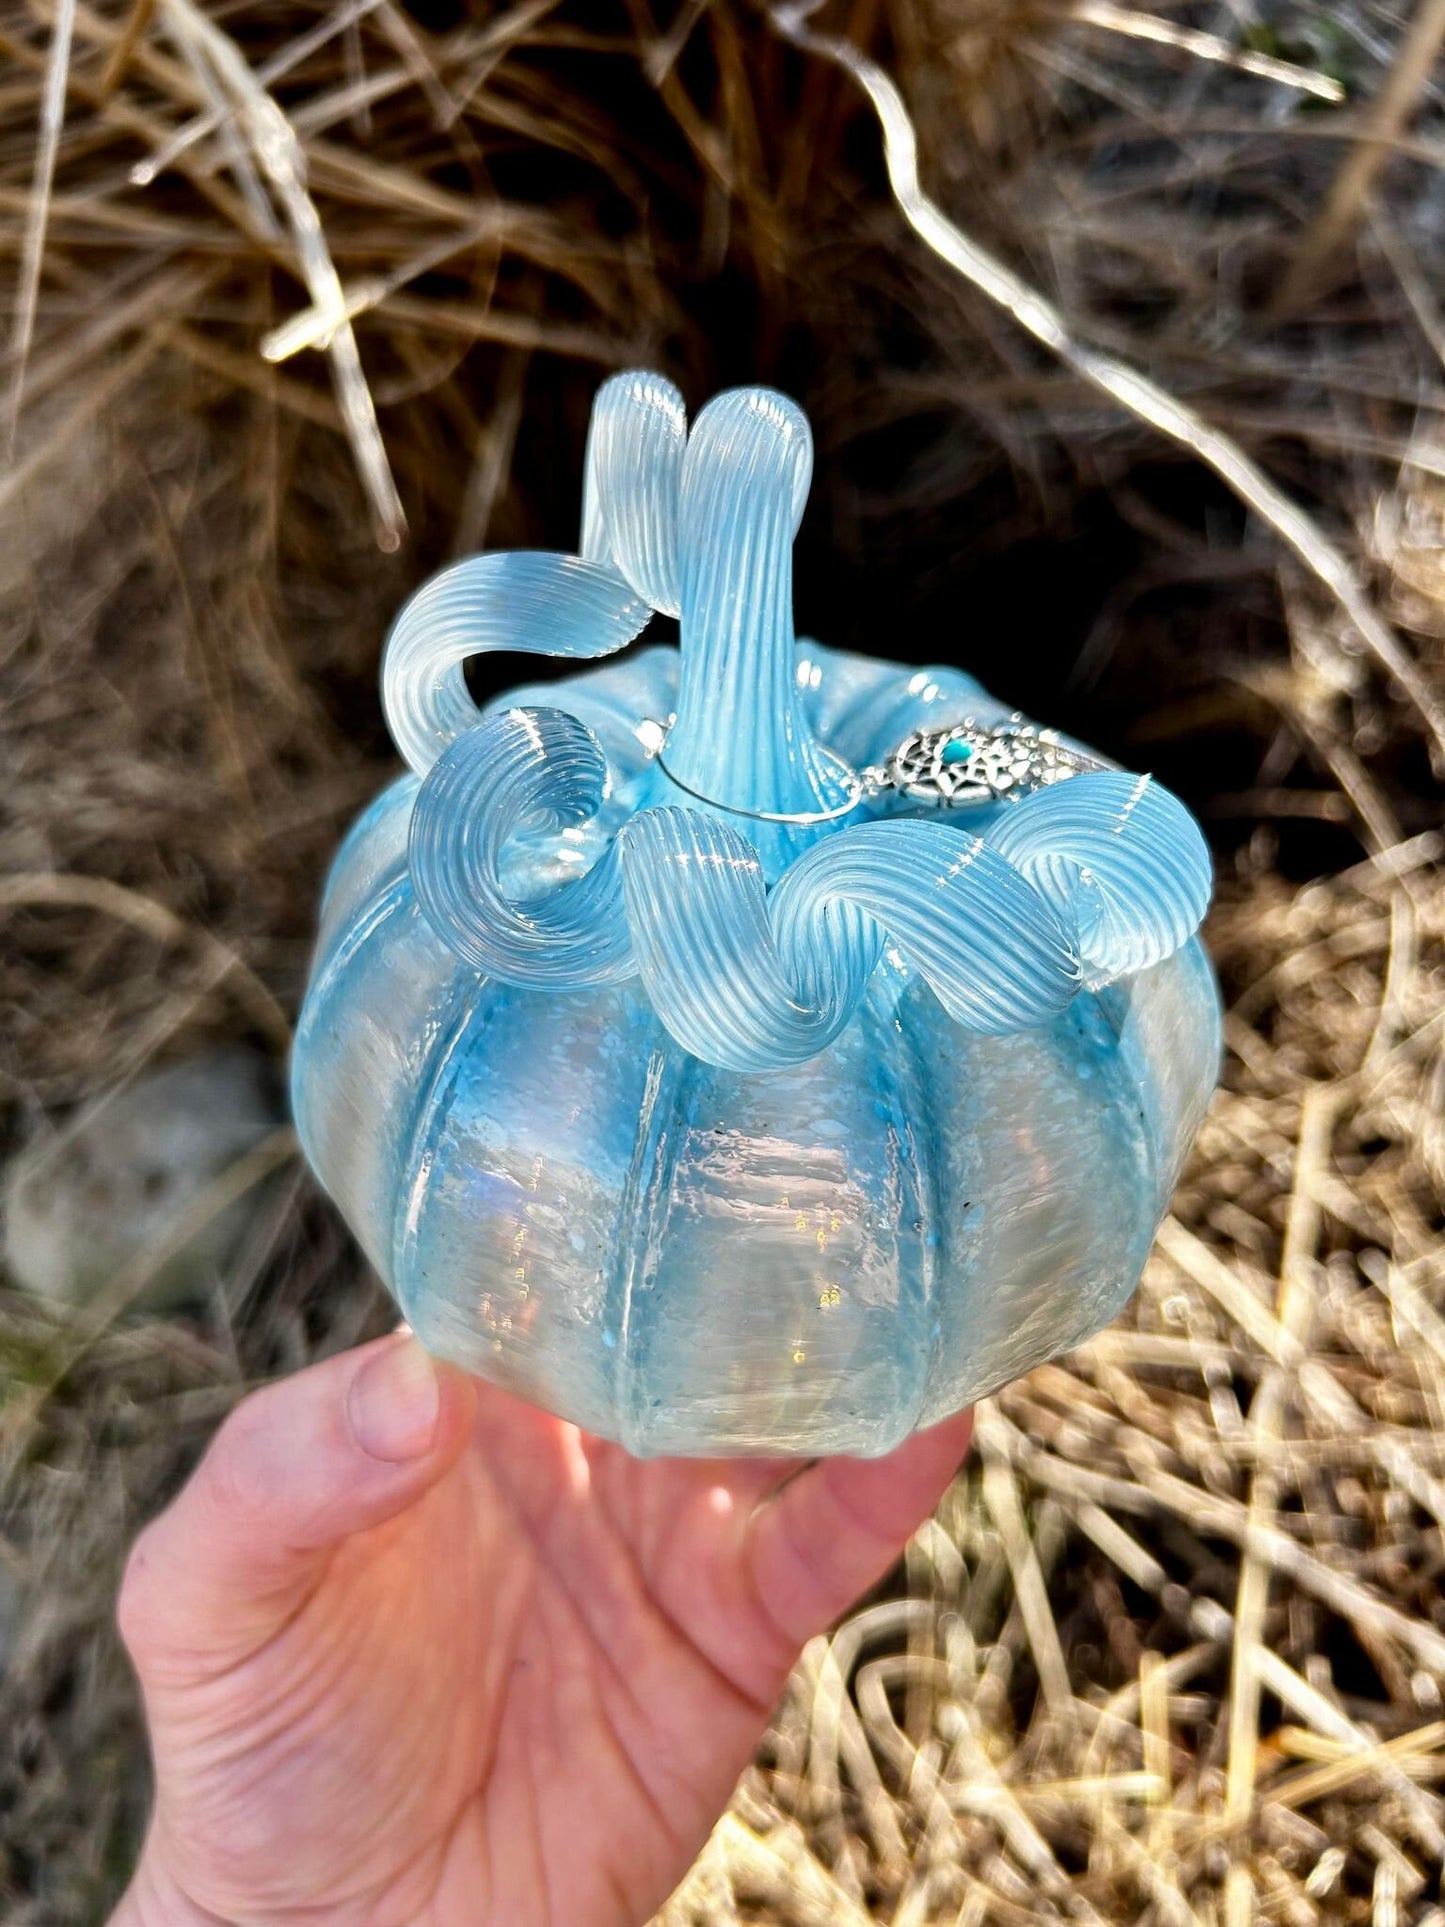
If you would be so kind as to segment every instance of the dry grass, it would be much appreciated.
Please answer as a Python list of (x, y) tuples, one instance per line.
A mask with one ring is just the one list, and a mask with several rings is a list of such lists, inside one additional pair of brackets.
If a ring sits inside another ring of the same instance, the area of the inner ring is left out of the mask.
[[(786, 47), (745, 4), (446, 6), (12, 0), (0, 12), (0, 261), (14, 299), (0, 415), (15, 452), (0, 482), (0, 1127), (6, 1139), (208, 1039), (245, 1037), (280, 1054), (303, 977), (316, 886), (343, 823), (388, 768), (372, 682), (384, 624), (411, 580), (458, 549), (570, 540), (585, 403), (601, 369), (657, 360), (700, 398), (720, 382), (762, 375), (800, 394), (819, 431), (819, 480), (800, 555), (801, 612), (830, 641), (964, 661), (1021, 703), (1160, 770), (1210, 821), (1222, 876), (1211, 933), (1230, 1007), (1226, 1080), (1130, 1318), (983, 1412), (976, 1460), (881, 1595), (806, 1654), (767, 1746), (667, 1921), (681, 1923), (1347, 1922), (1440, 1922), (1445, 1772), (1445, 891), (1428, 711), (1445, 700), (1445, 403), (1437, 5), (1403, 19), (1381, 0), (1138, 14), (1103, 4), (876, 0), (821, 15), (895, 72), (919, 124), (925, 187), (1059, 311), (1078, 352), (1065, 364), (1027, 344), (1009, 314), (912, 241), (887, 194), (874, 128), (847, 77)], [(121, 1550), (247, 1384), (374, 1330), (385, 1305), (294, 1167), (212, 1305), (187, 1321), (105, 1314), (71, 1321), (0, 1289), (0, 1651), (0, 1900), (16, 1925), (95, 1921), (131, 1856), (146, 1797), (141, 1737), (108, 1617)], [(1234, 450), (1211, 478), (1100, 390), (1098, 359), (1145, 372)], [(1305, 545), (1282, 545), (1226, 486), (1238, 453), (1311, 514)], [(1414, 694), (1380, 670), (1398, 649)]]

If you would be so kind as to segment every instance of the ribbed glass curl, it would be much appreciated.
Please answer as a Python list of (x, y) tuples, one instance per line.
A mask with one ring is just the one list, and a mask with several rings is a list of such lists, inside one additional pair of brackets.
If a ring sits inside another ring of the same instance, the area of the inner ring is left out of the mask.
[[(405, 607), (388, 642), (383, 681), (387, 717), (401, 753), (422, 778), (410, 829), (410, 872), (423, 913), (458, 956), (494, 978), (535, 989), (574, 991), (638, 976), (667, 1031), (696, 1058), (748, 1072), (801, 1063), (826, 1048), (853, 1016), (885, 946), (927, 982), (956, 1023), (995, 1036), (1046, 1023), (1079, 992), (1156, 965), (1188, 940), (1207, 908), (1211, 874), (1204, 840), (1182, 803), (1148, 777), (1108, 771), (1077, 775), (987, 812), (979, 833), (934, 815), (868, 820), (867, 796), (850, 812), (847, 769), (813, 736), (799, 682), (791, 612), (791, 545), (812, 472), (808, 424), (794, 404), (765, 390), (737, 390), (710, 403), (689, 436), (680, 396), (658, 376), (633, 374), (609, 382), (599, 396), (588, 450), (582, 555), (482, 555), (443, 572)], [(530, 706), (479, 716), (460, 668), (467, 655), (502, 647), (583, 659), (614, 653), (640, 632), (653, 608), (679, 615), (681, 664), (675, 715), (636, 719), (639, 755), (613, 771), (593, 730), (563, 709)]]

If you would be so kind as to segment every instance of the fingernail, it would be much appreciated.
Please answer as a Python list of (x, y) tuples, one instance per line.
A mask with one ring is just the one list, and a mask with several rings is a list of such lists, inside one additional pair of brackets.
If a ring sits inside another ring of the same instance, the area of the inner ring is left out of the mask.
[(440, 1389), (433, 1363), (416, 1340), (409, 1337), (392, 1343), (369, 1360), (352, 1383), (347, 1403), (353, 1433), (362, 1450), (375, 1459), (392, 1463), (408, 1462), (426, 1454), (434, 1443), (440, 1409)]

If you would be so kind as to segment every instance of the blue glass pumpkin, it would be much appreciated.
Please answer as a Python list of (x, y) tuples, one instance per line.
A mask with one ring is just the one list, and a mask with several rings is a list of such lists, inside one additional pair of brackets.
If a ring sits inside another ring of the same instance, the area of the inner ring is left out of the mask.
[[(1220, 1028), (1214, 979), (1194, 933), (1208, 901), (1210, 866), (1196, 825), (1169, 792), (1022, 722), (954, 668), (912, 670), (794, 640), (790, 551), (811, 475), (811, 436), (800, 410), (765, 389), (720, 395), (691, 426), (671, 385), (637, 373), (601, 390), (588, 445), (581, 554), (482, 554), (447, 570), (417, 593), (393, 627), (382, 673), (387, 720), (410, 769), (355, 824), (331, 873), (293, 1067), (295, 1113), (309, 1159), (422, 1340), (441, 1355), (640, 1454), (878, 1453), (1098, 1329), (1131, 1293), (1216, 1076)], [(496, 647), (585, 660), (622, 651), (658, 610), (678, 617), (680, 641), (476, 709), (462, 675), (466, 658)]]

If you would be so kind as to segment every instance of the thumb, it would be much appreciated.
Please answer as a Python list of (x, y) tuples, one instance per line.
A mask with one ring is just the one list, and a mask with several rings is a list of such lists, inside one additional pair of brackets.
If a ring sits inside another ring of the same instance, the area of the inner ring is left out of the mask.
[(786, 1484), (756, 1512), (750, 1524), (748, 1559), (752, 1591), (795, 1648), (839, 1616), (887, 1571), (918, 1527), (940, 1501), (969, 1445), (973, 1416), (966, 1411), (913, 1436), (887, 1456), (870, 1460), (832, 1458), (819, 1461)]
[(120, 1595), (120, 1631), (143, 1677), (153, 1682), (239, 1662), (271, 1637), (311, 1594), (341, 1541), (393, 1519), (425, 1494), (456, 1461), (468, 1439), (476, 1396), (470, 1379), (434, 1362), (407, 1332), (328, 1360), (250, 1395), (227, 1419), (189, 1482), (169, 1508), (142, 1533), (132, 1553)]

